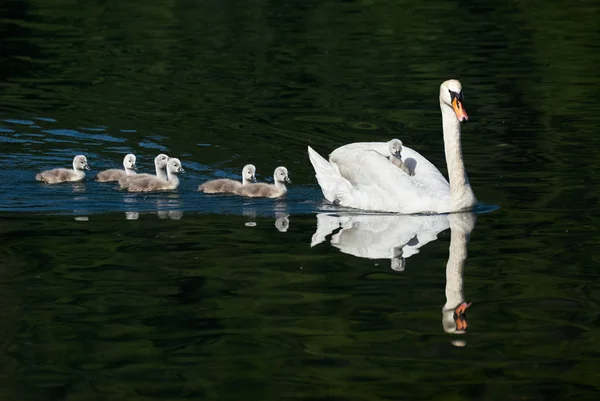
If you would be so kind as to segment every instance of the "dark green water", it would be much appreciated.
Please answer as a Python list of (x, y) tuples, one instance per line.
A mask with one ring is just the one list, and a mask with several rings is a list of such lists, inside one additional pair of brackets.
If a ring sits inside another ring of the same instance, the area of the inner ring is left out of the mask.
[[(599, 174), (600, 3), (593, 1), (424, 1), (149, 1), (145, 2), (37, 0), (0, 3), (0, 395), (3, 400), (461, 400), (596, 400), (600, 395), (600, 255)], [(340, 145), (357, 141), (385, 141), (397, 136), (445, 171), (437, 87), (448, 78), (460, 78), (470, 119), (463, 129), (463, 150), (470, 181), (480, 202), (475, 214), (444, 216), (407, 216), (336, 214), (324, 203), (305, 150), (309, 144), (324, 156)], [(93, 172), (119, 165), (126, 152), (136, 153), (140, 170), (152, 170), (152, 158), (161, 151), (180, 158), (186, 171), (176, 194), (126, 195), (107, 183), (45, 186), (34, 181), (36, 171), (70, 164), (73, 154), (86, 153)], [(259, 180), (268, 179), (276, 165), (287, 165), (293, 182), (286, 197), (277, 201), (201, 195), (193, 190), (204, 180), (221, 176), (238, 177), (244, 163), (257, 164)], [(466, 320), (455, 319), (451, 311), (462, 302), (471, 302)]]

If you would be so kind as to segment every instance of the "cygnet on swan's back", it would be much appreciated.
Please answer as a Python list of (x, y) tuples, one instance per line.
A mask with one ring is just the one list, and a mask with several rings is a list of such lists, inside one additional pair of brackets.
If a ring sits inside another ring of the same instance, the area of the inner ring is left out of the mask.
[(402, 142), (398, 139), (392, 139), (389, 143), (389, 151), (391, 155), (389, 159), (394, 165), (406, 173), (406, 174), (411, 175), (410, 171), (404, 163), (402, 159), (401, 153), (403, 146)]
[(198, 190), (202, 192), (211, 194), (218, 193), (234, 193), (237, 188), (257, 181), (255, 176), (256, 170), (255, 165), (249, 164), (244, 166), (242, 172), (242, 182), (229, 179), (219, 179), (207, 181), (199, 186)]
[(133, 154), (128, 154), (124, 157), (123, 162), (124, 170), (116, 169), (110, 169), (102, 171), (98, 173), (94, 180), (98, 182), (110, 182), (117, 181), (122, 178), (126, 176), (130, 176), (136, 175), (136, 156)]
[(241, 186), (234, 191), (238, 195), (249, 197), (258, 197), (277, 198), (282, 196), (288, 191), (284, 183), (291, 183), (288, 174), (287, 168), (280, 166), (275, 169), (274, 174), (274, 184), (260, 183), (255, 183)]
[(144, 177), (130, 181), (126, 189), (130, 192), (148, 192), (174, 190), (179, 186), (179, 180), (176, 174), (185, 172), (178, 158), (169, 158), (167, 165), (167, 180), (162, 179), (154, 176)]
[(49, 170), (36, 174), (36, 180), (49, 184), (54, 184), (66, 182), (74, 182), (81, 181), (85, 178), (85, 174), (84, 170), (90, 170), (86, 157), (83, 155), (78, 155), (74, 157), (72, 164), (73, 169), (59, 168)]
[(166, 154), (160, 154), (155, 157), (154, 161), (156, 174), (156, 175), (146, 173), (131, 175), (129, 175), (119, 178), (119, 185), (123, 188), (127, 187), (131, 181), (141, 179), (153, 177), (157, 177), (164, 180), (168, 180), (166, 169), (169, 158)]

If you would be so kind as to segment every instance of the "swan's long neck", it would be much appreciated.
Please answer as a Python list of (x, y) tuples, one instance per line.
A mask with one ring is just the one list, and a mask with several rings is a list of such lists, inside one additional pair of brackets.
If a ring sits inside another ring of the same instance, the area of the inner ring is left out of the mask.
[(179, 184), (179, 179), (177, 176), (177, 174), (169, 170), (169, 168), (167, 168), (167, 173), (166, 171), (167, 179), (170, 188), (177, 188)]
[(454, 310), (460, 303), (464, 301), (463, 288), (463, 270), (467, 256), (467, 245), (469, 233), (459, 229), (451, 229), (451, 235), (449, 251), (449, 256), (446, 268), (446, 286), (445, 288), (446, 302), (442, 310)]
[(461, 213), (459, 214), (450, 214), (448, 217), (450, 224), (451, 233), (448, 260), (446, 268), (446, 282), (445, 291), (446, 301), (442, 311), (442, 323), (445, 331), (451, 333), (457, 330), (454, 314), (455, 309), (464, 302), (463, 285), (463, 271), (467, 257), (467, 245), (476, 220), (476, 215), (471, 213)]
[(169, 173), (164, 171), (166, 170), (165, 169), (160, 167), (158, 163), (155, 163), (156, 176), (161, 179), (164, 180), (169, 180)]
[(283, 181), (275, 180), (274, 185), (277, 190), (281, 192), (286, 192), (287, 190), (285, 183)]
[(441, 104), (443, 124), (443, 131), (445, 151), (450, 187), (451, 198), (453, 209), (452, 211), (457, 211), (472, 206), (476, 203), (476, 199), (469, 182), (464, 165), (461, 142), (461, 124), (458, 120), (453, 110), (445, 104)]

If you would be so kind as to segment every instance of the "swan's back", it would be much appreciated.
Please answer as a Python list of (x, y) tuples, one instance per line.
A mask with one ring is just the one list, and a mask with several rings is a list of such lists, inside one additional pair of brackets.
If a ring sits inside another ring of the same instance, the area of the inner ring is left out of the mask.
[(66, 182), (73, 182), (82, 180), (85, 178), (85, 174), (71, 169), (61, 168), (57, 168), (55, 169), (49, 170), (36, 174), (36, 180), (46, 183), (51, 184)]
[[(450, 201), (450, 195), (449, 184), (440, 172), (428, 161), (417, 152), (407, 147), (402, 148), (402, 158), (408, 163), (411, 158), (415, 166), (414, 176), (410, 176), (390, 163), (387, 143), (361, 143), (348, 145), (336, 149), (330, 156), (331, 163), (337, 170), (340, 176), (347, 180), (351, 184), (353, 189), (350, 197), (345, 199), (342, 204), (361, 209), (370, 210), (374, 209), (401, 213), (436, 212), (446, 209)], [(368, 170), (362, 167), (368, 165)]]
[(263, 183), (253, 183), (238, 187), (235, 193), (242, 196), (251, 197), (259, 197), (276, 198), (284, 195), (288, 190), (284, 187), (279, 189), (274, 185)]
[(139, 177), (133, 180), (128, 180), (126, 188), (129, 192), (148, 192), (161, 190), (168, 186), (168, 181), (163, 180), (155, 176), (147, 174), (149, 175), (146, 177)]
[(119, 184), (122, 188), (125, 188), (129, 186), (131, 182), (135, 181), (136, 180), (152, 178), (157, 178), (157, 176), (151, 174), (145, 173), (140, 174), (124, 175), (117, 180)]
[[(96, 176), (94, 180), (98, 182), (111, 182), (118, 181), (124, 177), (128, 176), (125, 170), (114, 169), (110, 169), (99, 172)], [(134, 174), (130, 176), (135, 176), (135, 172)]]
[(219, 193), (233, 193), (242, 186), (243, 183), (229, 179), (217, 179), (215, 180), (207, 181), (199, 186), (198, 189), (199, 191), (210, 194)]

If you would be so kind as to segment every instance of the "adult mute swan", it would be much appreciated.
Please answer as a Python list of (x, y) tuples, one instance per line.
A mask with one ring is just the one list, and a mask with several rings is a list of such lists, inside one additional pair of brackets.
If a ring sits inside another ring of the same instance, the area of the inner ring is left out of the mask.
[(407, 165), (410, 161), (412, 176), (408, 175), (390, 162), (389, 144), (385, 142), (352, 143), (338, 148), (331, 153), (329, 163), (309, 146), (308, 153), (324, 196), (329, 201), (343, 206), (366, 210), (394, 212), (406, 214), (421, 213), (442, 213), (459, 211), (468, 209), (476, 204), (476, 199), (468, 180), (464, 166), (461, 145), (461, 123), (467, 121), (468, 116), (463, 106), (463, 96), (462, 87), (459, 81), (453, 79), (441, 83), (439, 97), (442, 119), (445, 154), (449, 178), (449, 183), (436, 167), (417, 152), (404, 146), (400, 154)]

